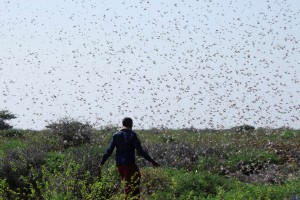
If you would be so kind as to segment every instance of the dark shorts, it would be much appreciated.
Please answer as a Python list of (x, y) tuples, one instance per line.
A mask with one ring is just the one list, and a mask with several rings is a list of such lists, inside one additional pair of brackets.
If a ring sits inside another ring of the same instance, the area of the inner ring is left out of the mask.
[(123, 165), (121, 166), (117, 166), (119, 173), (121, 177), (125, 182), (124, 192), (125, 194), (125, 198), (126, 200), (129, 196), (132, 199), (140, 199), (140, 190), (139, 188), (141, 176), (139, 169), (137, 165)]

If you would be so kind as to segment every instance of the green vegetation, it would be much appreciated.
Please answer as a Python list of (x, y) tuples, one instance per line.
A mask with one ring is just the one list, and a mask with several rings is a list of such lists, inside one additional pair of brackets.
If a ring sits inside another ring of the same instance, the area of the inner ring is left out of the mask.
[(66, 148), (73, 146), (77, 146), (81, 145), (85, 143), (89, 143), (90, 141), (90, 137), (93, 131), (93, 130), (92, 126), (87, 123), (83, 123), (72, 119), (64, 118), (66, 119), (62, 119), (57, 122), (51, 123), (45, 127), (49, 128), (52, 133), (60, 137), (63, 145)]
[[(300, 131), (289, 129), (254, 129), (251, 127), (242, 126), (228, 130), (204, 130), (188, 129), (178, 130), (162, 129), (136, 130), (145, 149), (161, 164), (162, 168), (154, 168), (142, 158), (138, 158), (138, 164), (141, 168), (142, 179), (141, 184), (142, 195), (144, 199), (180, 199), (185, 200), (194, 199), (295, 199), (300, 196)], [(109, 159), (102, 171), (98, 167), (104, 152), (112, 135), (117, 129), (113, 127), (105, 127), (99, 130), (93, 129), (91, 125), (71, 120), (66, 120), (50, 124), (47, 130), (40, 131), (18, 130), (0, 130), (0, 199), (73, 199), (123, 199), (122, 184), (114, 164), (114, 157)]]
[(21, 140), (19, 139), (7, 139), (4, 141), (3, 139), (0, 147), (0, 157), (2, 157), (9, 151), (13, 149), (23, 148), (23, 147), (27, 146), (27, 144)]

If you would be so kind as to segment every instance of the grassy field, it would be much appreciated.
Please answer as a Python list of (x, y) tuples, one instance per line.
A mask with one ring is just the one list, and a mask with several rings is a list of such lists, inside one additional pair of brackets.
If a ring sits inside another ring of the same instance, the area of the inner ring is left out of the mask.
[[(161, 164), (161, 168), (154, 168), (146, 161), (139, 157), (137, 162), (141, 169), (142, 177), (141, 189), (143, 199), (231, 199), (300, 199), (300, 130), (283, 129), (259, 129), (246, 131), (233, 129), (227, 130), (198, 130), (194, 129), (174, 130), (164, 129), (136, 130), (143, 146), (155, 160)], [(107, 127), (100, 130), (90, 129), (88, 136), (80, 143), (76, 142), (66, 145), (66, 140), (62, 134), (56, 134), (49, 129), (42, 131), (20, 130), (6, 130), (0, 131), (0, 199), (113, 199), (122, 199), (122, 185), (114, 164), (114, 155), (109, 159), (104, 168), (100, 171), (98, 167), (102, 156), (113, 134), (117, 129), (113, 127)], [(68, 128), (68, 137), (74, 133)]]

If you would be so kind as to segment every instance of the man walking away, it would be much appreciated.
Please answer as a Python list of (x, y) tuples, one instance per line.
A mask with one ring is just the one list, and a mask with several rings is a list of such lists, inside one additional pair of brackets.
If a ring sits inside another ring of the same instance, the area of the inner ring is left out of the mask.
[(158, 167), (160, 165), (152, 159), (142, 148), (141, 143), (136, 134), (132, 129), (133, 125), (133, 122), (131, 118), (126, 117), (122, 121), (123, 128), (119, 131), (114, 134), (111, 142), (108, 148), (102, 158), (101, 165), (102, 167), (113, 151), (116, 146), (116, 163), (119, 173), (121, 177), (125, 182), (124, 192), (125, 194), (125, 199), (140, 199), (140, 190), (139, 188), (141, 175), (138, 167), (135, 161), (135, 150), (137, 150), (140, 155), (153, 164), (154, 167)]

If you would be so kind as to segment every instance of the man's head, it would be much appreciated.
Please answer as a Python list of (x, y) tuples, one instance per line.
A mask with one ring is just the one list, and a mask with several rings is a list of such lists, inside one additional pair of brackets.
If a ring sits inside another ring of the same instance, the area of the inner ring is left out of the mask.
[(133, 120), (131, 118), (127, 117), (126, 117), (122, 120), (122, 124), (124, 127), (132, 129), (133, 125)]

